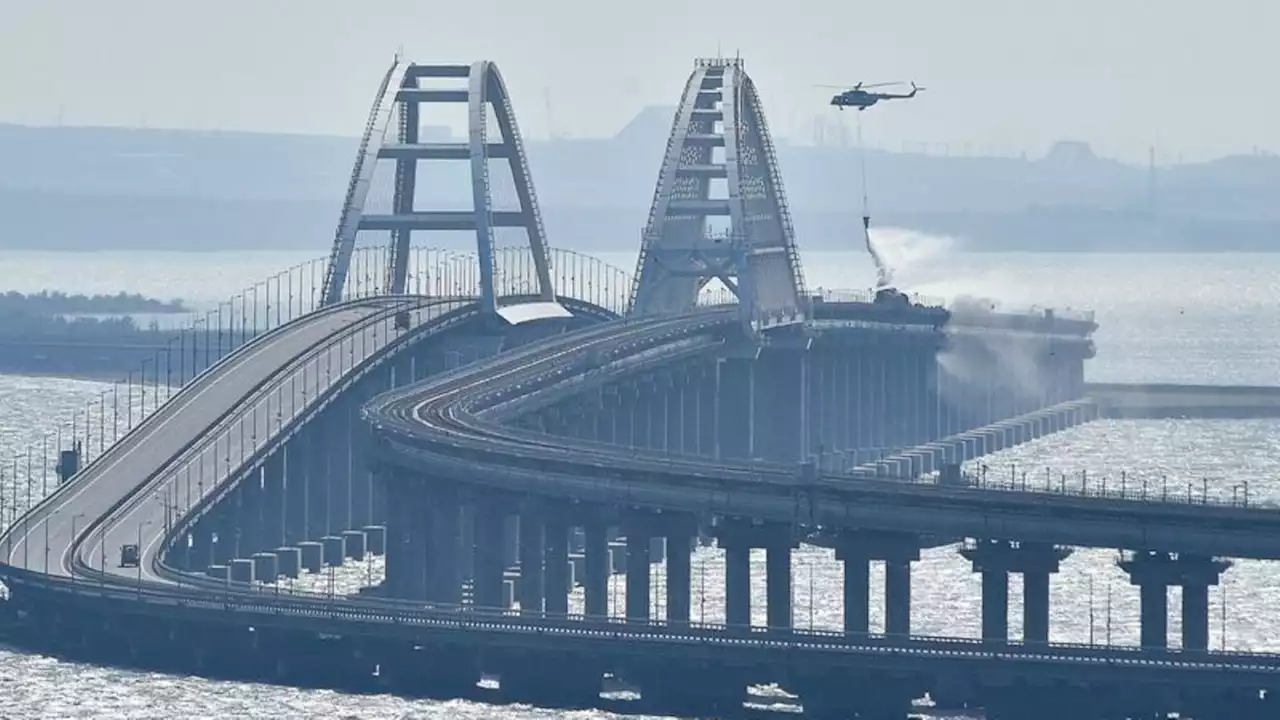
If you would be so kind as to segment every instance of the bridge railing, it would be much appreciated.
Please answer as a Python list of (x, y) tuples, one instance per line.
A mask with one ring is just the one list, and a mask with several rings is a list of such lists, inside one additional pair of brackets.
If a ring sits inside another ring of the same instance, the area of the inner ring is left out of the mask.
[[(178, 390), (258, 336), (321, 309), (327, 256), (294, 265), (248, 287), (213, 306), (191, 314), (187, 324), (176, 329), (152, 355), (92, 398), (0, 464), (0, 528), (7, 528), (60, 484), (62, 474), (73, 474), (91, 465), (162, 407)], [(621, 315), (631, 281), (625, 272), (595, 258), (568, 250), (553, 250), (553, 277), (559, 294), (590, 302)], [(476, 254), (428, 247), (413, 247), (409, 261), (410, 276), (406, 290), (409, 294), (470, 299), (478, 296), (480, 279)], [(348, 302), (389, 294), (386, 269), (391, 249), (385, 246), (362, 246), (354, 250), (343, 298)], [(501, 296), (522, 296), (537, 285), (528, 248), (498, 248), (497, 292)]]
[(1228, 498), (1221, 487), (1212, 488), (1209, 478), (1203, 477), (1192, 480), (1170, 480), (1167, 474), (1133, 474), (1122, 470), (1118, 477), (1090, 474), (1086, 469), (1075, 472), (1056, 471), (1048, 466), (1029, 471), (1012, 462), (1005, 468), (995, 468), (979, 461), (968, 464), (962, 473), (963, 482), (972, 487), (994, 491), (1027, 492), (1151, 503), (1166, 503), (1247, 508), (1260, 505), (1251, 495), (1248, 480), (1232, 484), (1224, 490), (1231, 492)]

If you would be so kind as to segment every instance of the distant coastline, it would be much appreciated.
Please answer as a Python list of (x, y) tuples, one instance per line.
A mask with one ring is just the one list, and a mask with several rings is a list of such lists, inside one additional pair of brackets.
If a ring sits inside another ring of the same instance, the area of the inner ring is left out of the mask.
[(16, 315), (55, 316), (123, 316), (142, 314), (164, 314), (185, 313), (190, 311), (180, 299), (162, 300), (146, 297), (137, 293), (96, 294), (88, 295), (45, 290), (33, 293), (21, 293), (13, 291), (0, 293), (0, 316)]
[[(6, 217), (0, 249), (87, 251), (309, 250), (321, 254), (334, 231), (357, 145), (355, 138), (112, 128), (0, 126), (0, 217)], [(956, 238), (956, 248), (967, 251), (1074, 252), (1277, 252), (1280, 240), (1280, 157), (1266, 154), (1238, 155), (1200, 163), (1140, 166), (1099, 157), (1084, 143), (1060, 142), (1041, 157), (960, 156), (867, 150), (866, 165), (874, 223)], [(634, 250), (638, 245), (671, 120), (671, 108), (647, 108), (612, 138), (528, 140), (530, 164), (547, 233), (553, 244), (589, 252)], [(817, 146), (793, 144), (777, 137), (779, 163), (798, 239), (803, 249), (828, 250), (845, 247), (857, 233), (861, 211), (858, 152), (844, 141)], [(445, 163), (418, 182), (419, 206), (463, 209), (471, 203), (466, 163)], [(496, 183), (495, 202), (510, 203), (510, 189)]]

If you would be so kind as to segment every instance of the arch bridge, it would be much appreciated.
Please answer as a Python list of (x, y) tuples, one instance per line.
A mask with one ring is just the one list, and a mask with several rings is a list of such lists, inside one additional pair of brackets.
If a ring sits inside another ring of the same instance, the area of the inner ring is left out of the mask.
[[(85, 410), (36, 463), (63, 476), (38, 503), (9, 497), (4, 549), (8, 632), (21, 643), (109, 661), (339, 687), (474, 696), (481, 674), (498, 675), (500, 699), (599, 707), (604, 676), (639, 689), (641, 706), (660, 712), (734, 714), (756, 684), (779, 683), (814, 717), (905, 717), (910, 699), (924, 695), (1005, 718), (1057, 712), (1185, 712), (1197, 717), (1264, 717), (1280, 667), (1276, 656), (1208, 651), (1207, 592), (1225, 566), (1216, 556), (1280, 558), (1279, 517), (1256, 507), (969, 482), (958, 463), (1092, 419), (1097, 409), (1084, 393), (1083, 364), (1092, 354), (1093, 318), (1065, 313), (947, 309), (896, 293), (815, 294), (806, 291), (778, 164), (758, 93), (738, 58), (697, 60), (673, 122), (634, 278), (582, 255), (550, 249), (506, 86), (494, 65), (393, 65), (382, 78), (362, 139), (328, 261), (290, 269), (240, 295), (180, 335), (147, 374)], [(1121, 547), (1143, 603), (1143, 647), (1081, 646), (1050, 642), (1048, 579), (1073, 546)], [(923, 638), (911, 630), (911, 567), (922, 549), (957, 542), (983, 577), (983, 638)], [(842, 628), (806, 631), (793, 624), (791, 551), (802, 543), (831, 546), (844, 566)], [(719, 618), (693, 620), (691, 557), (722, 548), (724, 601)], [(466, 164), (470, 210), (430, 210), (421, 199), (437, 163)], [(423, 118), (439, 103), (467, 105), (465, 140), (424, 138)], [(886, 563), (885, 628), (870, 628), (869, 562)], [(1026, 598), (1021, 641), (1009, 639), (1008, 574), (1022, 574)], [(469, 233), (473, 254), (417, 249), (413, 234)], [(1181, 646), (1167, 646), (1167, 586), (1184, 588)], [(752, 553), (764, 552), (764, 617), (753, 612)], [(340, 592), (338, 574), (365, 577), (360, 592)], [(611, 607), (610, 577), (622, 577), (621, 607)], [(520, 245), (499, 245), (499, 231), (521, 234)]]

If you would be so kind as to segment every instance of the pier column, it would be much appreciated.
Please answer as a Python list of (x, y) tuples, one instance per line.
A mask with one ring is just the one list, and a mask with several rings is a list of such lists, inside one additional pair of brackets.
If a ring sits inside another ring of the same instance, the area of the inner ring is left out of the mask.
[(806, 440), (809, 427), (807, 381), (808, 360), (806, 351), (788, 348), (773, 350), (763, 350), (756, 361), (756, 376), (759, 380), (759, 410), (754, 426), (755, 455), (768, 460), (785, 463), (800, 463), (807, 450)]
[(565, 616), (568, 612), (568, 594), (571, 590), (568, 571), (568, 539), (569, 527), (566, 519), (562, 513), (555, 512), (548, 515), (545, 527), (545, 612), (550, 615)]
[(1167, 591), (1170, 586), (1181, 586), (1183, 590), (1182, 617), (1182, 648), (1188, 651), (1204, 651), (1208, 649), (1208, 587), (1219, 583), (1221, 573), (1231, 566), (1230, 561), (1213, 559), (1205, 556), (1178, 554), (1159, 551), (1130, 552), (1117, 564), (1129, 574), (1130, 582), (1140, 588), (1141, 620), (1141, 643), (1144, 648), (1167, 649), (1168, 600)]
[(712, 529), (719, 545), (726, 550), (726, 624), (733, 626), (750, 626), (750, 551), (754, 548), (766, 549), (766, 573), (767, 627), (772, 630), (786, 632), (792, 627), (791, 581), (791, 550), (798, 545), (790, 526), (782, 523), (754, 524), (746, 519), (723, 519)]
[(1024, 543), (1013, 541), (986, 539), (967, 542), (961, 549), (961, 554), (971, 561), (974, 571), (982, 574), (982, 639), (991, 642), (1004, 643), (1008, 641), (1008, 577), (1010, 573), (1022, 573), (1025, 591), (1023, 630), (1024, 640), (1029, 643), (1048, 643), (1049, 616), (1048, 577), (1059, 570), (1061, 561), (1071, 553), (1069, 549), (1041, 543)]
[(625, 600), (626, 610), (626, 618), (627, 622), (648, 623), (650, 615), (650, 536), (643, 528), (639, 527), (640, 523), (631, 523), (625, 528), (626, 536), (626, 596)]
[(905, 637), (910, 635), (911, 581), (911, 562), (901, 560), (887, 560), (885, 568), (886, 585), (885, 628), (887, 635)]
[(725, 550), (725, 611), (726, 625), (731, 627), (746, 628), (750, 627), (751, 621), (750, 613), (751, 595), (750, 546), (722, 541), (718, 544)]
[(835, 557), (844, 563), (844, 629), (846, 634), (866, 634), (869, 628), (869, 565), (872, 560), (884, 560), (886, 577), (885, 594), (885, 630), (888, 635), (910, 635), (911, 563), (919, 559), (920, 539), (912, 534), (870, 531), (843, 531), (828, 539), (835, 550)]
[(519, 518), (519, 569), (520, 573), (519, 598), (522, 615), (539, 615), (543, 612), (544, 584), (543, 564), (544, 560), (544, 542), (543, 538), (544, 526), (543, 511), (538, 507), (530, 505), (523, 508)]
[(668, 623), (678, 626), (687, 626), (690, 618), (691, 602), (691, 568), (690, 555), (692, 544), (692, 532), (688, 531), (668, 532), (666, 539), (666, 614)]
[(459, 605), (461, 600), (461, 508), (454, 488), (434, 488), (429, 493), (429, 510), (431, 514), (431, 533), (428, 583), (430, 600), (447, 605)]
[(504, 574), (503, 550), (504, 536), (504, 515), (496, 504), (483, 503), (475, 508), (474, 515), (475, 528), (474, 537), (474, 550), (475, 556), (473, 586), (473, 601), (475, 606), (486, 609), (506, 609), (502, 603)]
[(716, 458), (746, 459), (754, 456), (756, 388), (754, 367), (751, 359), (741, 358), (726, 358), (718, 361), (715, 382), (716, 387), (715, 394)]
[(585, 543), (585, 567), (586, 579), (584, 583), (585, 605), (585, 613), (589, 619), (605, 619), (608, 615), (608, 583), (610, 571), (610, 562), (607, 538), (608, 526), (603, 520), (589, 520), (584, 529)]
[(870, 561), (865, 555), (849, 553), (841, 554), (838, 549), (837, 556), (843, 563), (843, 610), (844, 632), (848, 634), (865, 634), (869, 631), (870, 589), (869, 579)]
[(1024, 595), (1023, 642), (1045, 644), (1049, 641), (1050, 619), (1050, 573), (1046, 571), (1027, 571), (1023, 573)]

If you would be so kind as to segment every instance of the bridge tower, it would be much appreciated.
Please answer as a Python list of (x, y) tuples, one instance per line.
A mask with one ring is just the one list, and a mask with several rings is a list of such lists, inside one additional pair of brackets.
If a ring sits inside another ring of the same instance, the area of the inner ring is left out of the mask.
[(793, 229), (775, 153), (758, 92), (739, 58), (697, 59), (677, 109), (642, 241), (630, 302), (631, 315), (680, 313), (693, 307), (706, 284), (717, 278), (738, 298), (745, 326), (752, 331), (804, 321), (804, 285)]
[[(496, 65), (485, 60), (467, 65), (429, 65), (408, 63), (398, 56), (383, 77), (365, 127), (337, 229), (325, 278), (323, 300), (325, 305), (340, 302), (359, 232), (391, 234), (384, 290), (395, 295), (406, 291), (411, 237), (415, 231), (474, 231), (479, 265), (479, 292), (481, 305), (490, 313), (498, 310), (495, 276), (495, 229), (520, 227), (527, 236), (537, 287), (532, 293), (542, 302), (555, 302), (549, 266), (549, 251), (524, 148), (506, 87)], [(427, 210), (416, 204), (419, 180), (432, 172), (427, 161), (467, 161), (470, 167), (471, 210)], [(421, 137), (426, 106), (450, 103), (467, 105), (468, 133), (466, 141), (448, 142), (426, 141)], [(490, 159), (505, 160), (515, 187), (515, 210), (496, 209), (490, 181)], [(375, 171), (380, 167), (394, 170), (387, 211), (375, 211), (376, 195)]]

